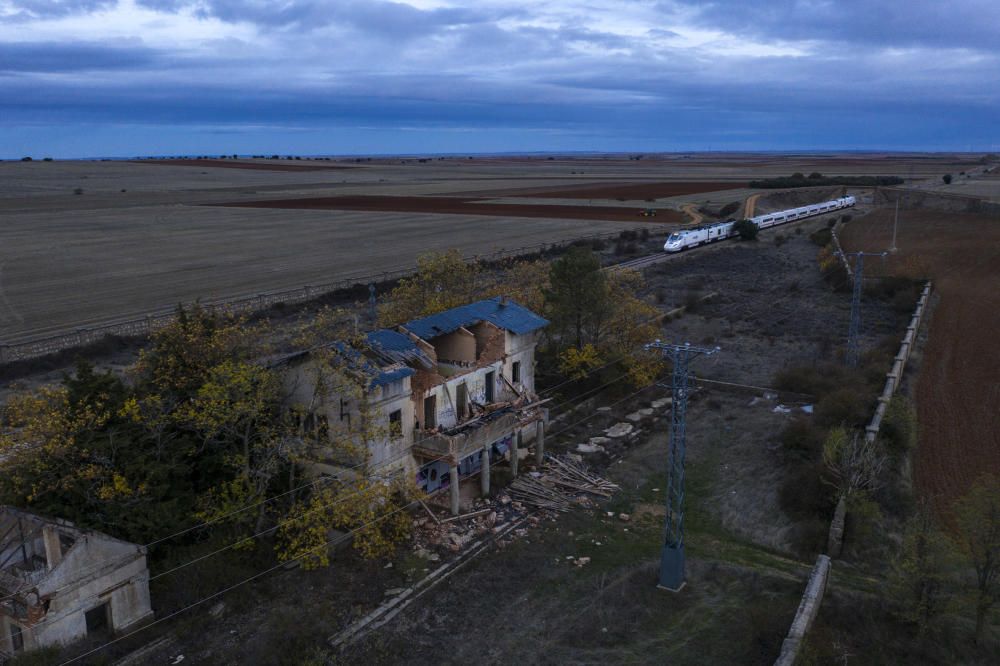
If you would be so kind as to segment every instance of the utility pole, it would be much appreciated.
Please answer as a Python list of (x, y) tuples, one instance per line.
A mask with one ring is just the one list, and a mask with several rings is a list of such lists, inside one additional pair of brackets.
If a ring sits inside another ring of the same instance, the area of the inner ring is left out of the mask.
[(891, 253), (896, 253), (898, 250), (896, 241), (897, 237), (898, 214), (899, 212), (899, 198), (898, 193), (895, 204), (895, 210), (893, 228), (892, 244), (888, 251)]
[(878, 256), (884, 258), (888, 253), (873, 253), (857, 252), (855, 253), (841, 253), (844, 258), (851, 256), (856, 257), (853, 281), (853, 291), (847, 348), (845, 356), (845, 363), (850, 367), (857, 367), (860, 354), (860, 341), (861, 315), (860, 308), (863, 280), (863, 261), (865, 256)]
[(369, 304), (369, 312), (370, 326), (373, 330), (377, 323), (377, 311), (376, 288), (374, 283), (369, 283), (368, 287), (369, 293), (368, 306)]
[(661, 553), (659, 587), (676, 592), (681, 590), (685, 583), (684, 526), (683, 522), (684, 478), (684, 468), (686, 444), (686, 412), (688, 396), (688, 368), (692, 358), (699, 355), (711, 355), (719, 351), (719, 346), (712, 349), (693, 347), (689, 343), (677, 344), (664, 343), (658, 341), (645, 345), (646, 349), (658, 349), (673, 362), (667, 484), (665, 530), (665, 539)]

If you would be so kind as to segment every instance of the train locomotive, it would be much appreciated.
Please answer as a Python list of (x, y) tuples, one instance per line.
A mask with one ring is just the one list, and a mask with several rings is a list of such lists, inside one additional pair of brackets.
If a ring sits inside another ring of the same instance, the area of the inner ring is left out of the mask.
[[(734, 237), (739, 234), (734, 230), (735, 220), (728, 220), (724, 222), (674, 232), (669, 235), (663, 247), (666, 252), (679, 252), (686, 249)], [(762, 229), (854, 206), (857, 200), (852, 195), (824, 202), (753, 217), (749, 220), (760, 229)]]

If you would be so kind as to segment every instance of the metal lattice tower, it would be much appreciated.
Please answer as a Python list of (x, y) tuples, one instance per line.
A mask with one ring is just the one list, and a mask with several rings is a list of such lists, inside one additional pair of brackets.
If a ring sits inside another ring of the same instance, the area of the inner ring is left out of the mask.
[(887, 253), (873, 253), (858, 252), (854, 253), (843, 253), (844, 258), (851, 256), (856, 257), (853, 280), (853, 291), (850, 322), (845, 360), (846, 365), (850, 367), (857, 367), (860, 358), (861, 300), (863, 281), (863, 265), (865, 256), (872, 256), (885, 257)]
[(374, 328), (377, 323), (377, 311), (376, 288), (374, 283), (369, 283), (368, 287), (369, 293), (369, 298), (368, 302), (369, 310), (369, 316), (371, 327)]
[(658, 349), (674, 363), (671, 384), (672, 395), (670, 421), (665, 529), (665, 540), (661, 554), (659, 587), (678, 592), (685, 585), (684, 525), (684, 469), (686, 445), (686, 412), (688, 396), (688, 370), (691, 359), (698, 355), (710, 355), (720, 350), (717, 346), (713, 349), (693, 347), (688, 342), (682, 345), (657, 342), (646, 345), (646, 349)]

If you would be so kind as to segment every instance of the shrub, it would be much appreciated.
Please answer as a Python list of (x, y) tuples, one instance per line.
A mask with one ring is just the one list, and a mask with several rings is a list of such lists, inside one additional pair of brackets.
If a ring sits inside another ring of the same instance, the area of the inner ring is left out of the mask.
[(73, 194), (76, 195), (81, 195), (84, 193), (84, 189), (79, 187), (78, 187), (73, 190)]
[(787, 237), (782, 234), (777, 234), (774, 239), (774, 244), (779, 247), (783, 245), (787, 241)]
[(747, 218), (734, 223), (733, 230), (740, 235), (741, 240), (748, 241), (756, 241), (759, 233), (759, 227)]
[(798, 417), (786, 426), (781, 435), (781, 442), (785, 452), (798, 457), (815, 459), (823, 444), (824, 436), (823, 431), (814, 426), (810, 418)]
[(815, 409), (815, 418), (818, 425), (825, 427), (831, 427), (843, 425), (849, 428), (859, 428), (865, 425), (869, 416), (868, 402), (856, 388), (839, 388), (821, 398)]
[(722, 207), (719, 212), (719, 216), (724, 218), (729, 216), (736, 212), (741, 206), (740, 202), (731, 202)]
[(791, 517), (796, 519), (809, 518), (820, 518), (828, 521), (835, 507), (834, 487), (824, 481), (825, 467), (819, 461), (801, 466), (786, 475), (785, 480), (779, 492), (779, 502), (782, 509)]
[(823, 228), (811, 234), (810, 239), (813, 243), (821, 247), (824, 247), (832, 242), (832, 232), (830, 228)]
[(953, 178), (951, 174), (945, 174), (942, 178), (942, 179), (945, 184), (949, 184), (952, 182)]

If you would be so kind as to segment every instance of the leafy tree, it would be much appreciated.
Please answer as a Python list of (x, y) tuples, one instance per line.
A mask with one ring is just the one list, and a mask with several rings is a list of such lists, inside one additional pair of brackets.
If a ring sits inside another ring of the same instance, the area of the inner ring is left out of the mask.
[(748, 241), (756, 241), (759, 233), (759, 227), (749, 219), (743, 219), (734, 223), (733, 230), (739, 234), (741, 240)]
[(477, 281), (478, 267), (466, 262), (456, 248), (442, 253), (429, 253), (420, 256), (417, 261), (417, 272), (410, 277), (402, 279), (398, 285), (389, 295), (380, 309), (379, 320), (382, 325), (394, 325), (416, 318), (431, 315), (478, 299)]
[(957, 530), (956, 539), (960, 553), (975, 572), (975, 613), (976, 623), (975, 632), (977, 643), (982, 640), (989, 613), (1000, 596), (1000, 478), (988, 475), (979, 479), (965, 496), (955, 503), (954, 513)]
[(292, 508), (289, 519), (279, 528), (277, 543), (278, 558), (282, 561), (300, 559), (307, 570), (329, 565), (329, 545), (332, 540), (331, 531), (335, 529), (354, 529), (352, 544), (365, 558), (373, 559), (391, 554), (399, 543), (409, 535), (413, 521), (403, 510), (416, 492), (415, 488), (400, 481), (390, 482), (362, 477), (350, 484), (339, 484), (335, 487), (326, 486), (315, 492), (305, 501), (299, 502)]
[(870, 441), (858, 432), (849, 433), (842, 427), (836, 427), (829, 432), (823, 448), (823, 461), (840, 496), (850, 500), (851, 496), (859, 492), (872, 492), (879, 486), (881, 473), (887, 458), (881, 451), (881, 446), (874, 440)]
[(601, 270), (600, 261), (594, 252), (587, 247), (575, 246), (550, 266), (550, 287), (544, 291), (546, 306), (546, 313), (550, 319), (555, 333), (580, 350), (586, 342), (597, 345), (600, 341), (601, 333), (612, 308), (611, 293), (605, 273)]
[(600, 366), (602, 362), (599, 352), (593, 344), (587, 344), (580, 348), (571, 346), (565, 349), (559, 356), (560, 364), (559, 368), (561, 373), (570, 379), (578, 380), (586, 377), (590, 371)]
[(951, 174), (945, 174), (942, 178), (944, 184), (951, 184), (953, 177)]
[(889, 579), (889, 591), (901, 618), (916, 625), (920, 636), (924, 636), (936, 620), (947, 608), (952, 592), (949, 586), (949, 577), (956, 563), (956, 554), (950, 540), (937, 529), (933, 515), (928, 506), (922, 506), (905, 526), (902, 543), (892, 563)]
[(812, 172), (808, 177), (808, 179), (812, 180), (816, 180), (824, 178), (822, 174), (818, 172)]

